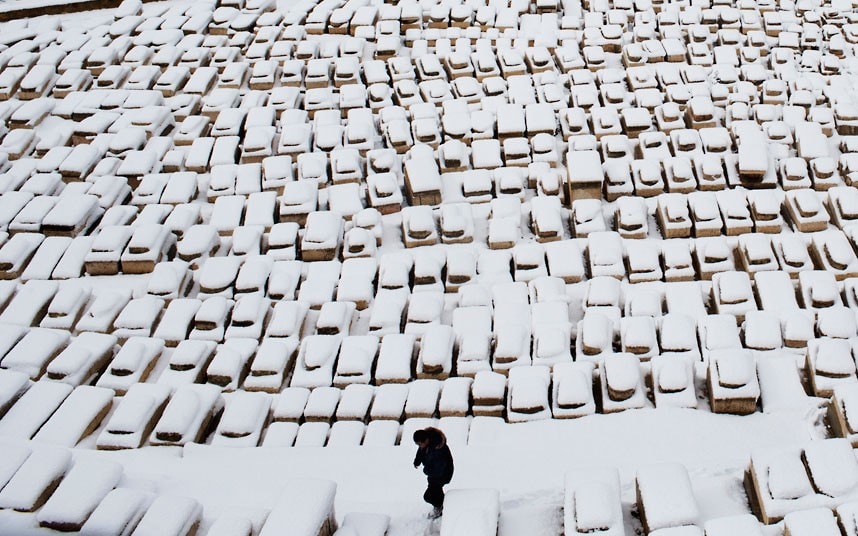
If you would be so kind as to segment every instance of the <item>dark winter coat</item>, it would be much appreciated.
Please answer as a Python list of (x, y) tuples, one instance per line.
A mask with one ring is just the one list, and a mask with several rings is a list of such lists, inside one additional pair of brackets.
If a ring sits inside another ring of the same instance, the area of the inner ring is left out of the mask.
[(427, 428), (426, 430), (429, 434), (429, 445), (425, 448), (418, 448), (414, 462), (415, 468), (422, 464), (424, 474), (431, 480), (439, 481), (445, 484), (450, 482), (452, 478), (454, 470), (454, 465), (452, 455), (450, 450), (446, 443), (446, 438), (442, 431), (434, 428)]

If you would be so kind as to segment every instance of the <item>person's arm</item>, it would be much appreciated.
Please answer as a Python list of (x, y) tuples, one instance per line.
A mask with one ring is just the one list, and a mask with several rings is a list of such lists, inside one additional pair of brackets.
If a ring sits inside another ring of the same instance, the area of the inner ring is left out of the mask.
[(419, 467), (423, 462), (424, 455), (423, 450), (422, 448), (418, 448), (416, 454), (415, 453), (415, 458), (413, 463), (415, 468)]

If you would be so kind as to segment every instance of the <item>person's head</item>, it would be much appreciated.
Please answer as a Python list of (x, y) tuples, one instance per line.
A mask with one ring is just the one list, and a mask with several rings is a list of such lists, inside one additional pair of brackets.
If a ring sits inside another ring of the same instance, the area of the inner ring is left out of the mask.
[(413, 438), (414, 443), (418, 445), (422, 448), (425, 448), (429, 443), (429, 433), (425, 430), (422, 429), (414, 431)]

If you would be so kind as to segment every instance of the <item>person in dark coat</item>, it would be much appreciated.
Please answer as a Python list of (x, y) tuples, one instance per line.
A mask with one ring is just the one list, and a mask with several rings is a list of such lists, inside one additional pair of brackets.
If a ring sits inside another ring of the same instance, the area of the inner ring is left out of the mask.
[(425, 501), (434, 507), (433, 516), (436, 517), (440, 515), (443, 504), (444, 496), (443, 486), (451, 481), (454, 470), (454, 464), (451, 452), (446, 443), (446, 438), (443, 432), (437, 428), (429, 427), (414, 432), (413, 440), (419, 446), (414, 461), (414, 467), (418, 468), (422, 464), (424, 473), (427, 477), (427, 488), (423, 497)]

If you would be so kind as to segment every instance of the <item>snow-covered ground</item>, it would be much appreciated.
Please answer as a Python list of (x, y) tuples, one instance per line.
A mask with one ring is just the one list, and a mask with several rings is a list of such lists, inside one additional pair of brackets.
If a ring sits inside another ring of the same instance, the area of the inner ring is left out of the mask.
[[(471, 445), (452, 446), (457, 470), (449, 488), (494, 488), (501, 492), (500, 535), (557, 535), (562, 529), (562, 509), (565, 472), (581, 468), (616, 467), (620, 470), (625, 524), (630, 529), (641, 526), (632, 513), (634, 501), (634, 475), (639, 468), (663, 462), (678, 462), (688, 467), (703, 521), (750, 512), (741, 481), (750, 453), (757, 449), (803, 445), (821, 434), (807, 416), (795, 414), (727, 416), (682, 409), (627, 412), (609, 416), (591, 416), (575, 420), (525, 423), (506, 427), (496, 425), (472, 434)], [(421, 500), (425, 477), (411, 466), (415, 447), (409, 444), (399, 447), (360, 447), (228, 449), (191, 444), (182, 449), (172, 447), (140, 449), (109, 453), (77, 449), (76, 459), (105, 459), (123, 464), (124, 486), (193, 497), (203, 503), (207, 520), (229, 513), (244, 516), (261, 525), (285, 480), (306, 477), (329, 479), (337, 483), (336, 510), (339, 518), (350, 512), (370, 512), (391, 515), (390, 535), (423, 534), (428, 508)], [(29, 516), (0, 512), (0, 523), (10, 523), (16, 530), (37, 533)]]

